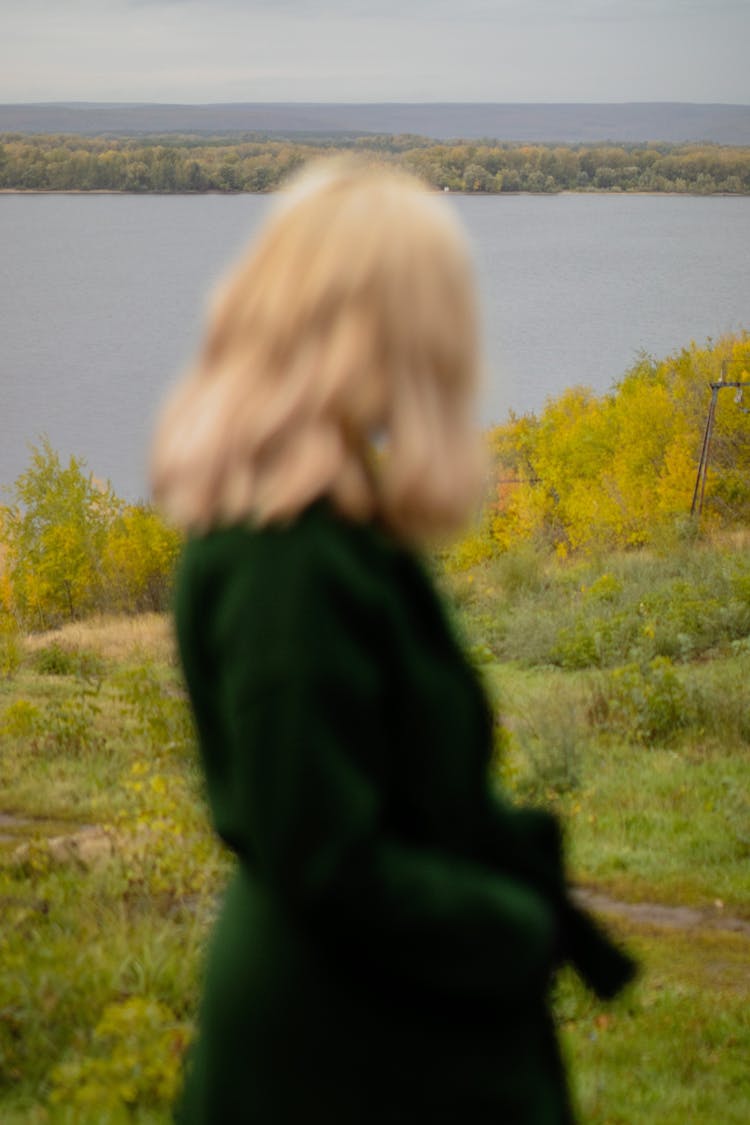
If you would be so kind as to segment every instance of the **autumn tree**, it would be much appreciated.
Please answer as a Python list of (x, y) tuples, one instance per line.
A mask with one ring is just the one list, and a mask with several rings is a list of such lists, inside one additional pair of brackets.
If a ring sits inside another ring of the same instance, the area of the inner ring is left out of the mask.
[[(700, 348), (694, 344), (658, 362), (644, 355), (608, 394), (599, 396), (584, 388), (572, 388), (548, 403), (539, 417), (512, 418), (491, 432), (496, 479), (489, 525), (496, 550), (507, 550), (523, 539), (536, 539), (562, 553), (604, 547), (635, 547), (649, 542), (664, 528), (689, 516), (712, 382), (740, 384), (719, 397), (711, 452), (704, 521), (718, 526), (750, 519), (750, 337), (743, 333)], [(746, 404), (743, 386), (748, 383)]]
[(153, 509), (143, 505), (126, 507), (111, 524), (105, 542), (102, 563), (106, 584), (109, 607), (127, 611), (164, 611), (168, 605), (174, 568), (182, 540), (179, 533), (167, 525)]
[(4, 569), (8, 577), (16, 610), (27, 624), (46, 629), (62, 620), (78, 617), (99, 606), (102, 590), (101, 561), (109, 528), (123, 506), (108, 486), (100, 486), (85, 469), (85, 462), (72, 456), (65, 466), (45, 436), (38, 446), (32, 446), (30, 467), (18, 477), (10, 492), (11, 502), (3, 509), (2, 530), (5, 550)]

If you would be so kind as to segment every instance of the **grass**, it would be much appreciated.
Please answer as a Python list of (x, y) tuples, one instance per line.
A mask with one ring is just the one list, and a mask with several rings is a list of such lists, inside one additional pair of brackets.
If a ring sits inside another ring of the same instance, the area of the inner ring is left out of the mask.
[[(167, 620), (153, 617), (93, 620), (24, 640), (19, 662), (0, 684), (0, 813), (16, 816), (0, 837), (0, 948), (0, 1119), (5, 1123), (152, 1125), (168, 1121), (199, 992), (201, 953), (229, 862), (208, 828), (185, 704)], [(721, 916), (750, 917), (750, 652), (744, 544), (726, 543), (718, 549), (621, 556), (561, 566), (530, 550), (446, 579), (448, 598), (507, 730), (500, 773), (515, 798), (555, 808), (563, 822), (574, 879), (620, 899), (697, 907)], [(581, 1120), (589, 1125), (712, 1125), (750, 1120), (750, 938), (700, 925), (686, 933), (619, 916), (611, 924), (641, 960), (641, 979), (611, 1006), (599, 1005), (567, 971), (556, 986), (555, 1005)], [(44, 841), (49, 834), (74, 833), (84, 824), (107, 827), (115, 852), (97, 862), (55, 863)], [(21, 840), (31, 843), (20, 863), (12, 858)]]
[(163, 614), (146, 613), (131, 617), (103, 615), (67, 624), (58, 629), (28, 637), (25, 642), (29, 652), (38, 652), (56, 646), (66, 651), (85, 651), (93, 653), (105, 660), (120, 662), (147, 660), (169, 663), (174, 662), (174, 643), (170, 622)]
[(570, 669), (615, 667), (632, 660), (642, 661), (661, 656), (677, 661), (693, 661), (744, 640), (750, 633), (750, 554), (732, 540), (718, 548), (701, 544), (671, 543), (663, 554), (645, 550), (556, 565), (528, 544), (481, 567), (454, 576), (445, 586), (474, 643), (482, 642), (496, 659), (516, 661), (531, 667), (550, 665)]
[[(2, 812), (15, 816), (0, 847), (0, 1120), (74, 1122), (165, 1121), (179, 1081), (181, 1056), (188, 1041), (198, 987), (201, 949), (227, 869), (227, 860), (208, 827), (192, 747), (192, 732), (178, 675), (171, 661), (167, 622), (148, 619), (142, 622), (95, 622), (30, 642), (24, 663), (13, 679), (0, 682), (0, 769), (2, 777)], [(104, 825), (115, 842), (115, 854), (99, 863), (56, 864), (45, 842), (46, 835), (75, 834), (82, 825)], [(20, 863), (13, 858), (23, 836), (30, 845)]]
[[(661, 743), (626, 739), (621, 731), (601, 730), (592, 707), (600, 688), (600, 674), (529, 670), (491, 664), (483, 666), (487, 686), (511, 732), (505, 763), (506, 782), (519, 799), (546, 804), (556, 809), (566, 825), (570, 857), (577, 880), (630, 899), (704, 905), (721, 898), (737, 915), (750, 916), (750, 748), (736, 733), (731, 707), (723, 738), (717, 711), (710, 735), (689, 726)], [(731, 683), (750, 668), (746, 656), (679, 670), (682, 679), (709, 698), (716, 683)], [(725, 676), (717, 675), (720, 663)]]
[(644, 1122), (672, 1125), (720, 1122), (735, 1125), (747, 1122), (750, 1103), (750, 1073), (746, 1064), (750, 1049), (750, 968), (748, 962), (748, 939), (725, 933), (684, 933), (619, 925), (618, 934), (637, 955), (641, 965), (641, 979), (611, 1006), (598, 1006), (571, 975), (565, 975), (557, 986), (557, 1010), (562, 1028), (563, 1043), (582, 1120), (607, 1125), (640, 1125)]

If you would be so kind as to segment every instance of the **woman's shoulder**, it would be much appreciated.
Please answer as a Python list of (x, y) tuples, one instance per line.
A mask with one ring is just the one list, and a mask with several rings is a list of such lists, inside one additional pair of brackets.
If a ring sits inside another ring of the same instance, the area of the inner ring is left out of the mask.
[(220, 605), (222, 613), (239, 612), (244, 605), (260, 606), (264, 599), (288, 610), (307, 608), (314, 602), (345, 612), (355, 606), (376, 608), (402, 600), (420, 567), (410, 551), (376, 522), (357, 523), (339, 515), (327, 500), (314, 502), (289, 523), (258, 526), (249, 524), (215, 529), (189, 539), (184, 550), (177, 579), (177, 611), (187, 604), (207, 612)]
[(341, 517), (327, 500), (319, 500), (310, 505), (289, 522), (276, 522), (259, 526), (251, 522), (213, 529), (188, 539), (183, 554), (182, 569), (188, 573), (227, 572), (270, 567), (280, 578), (298, 569), (309, 573), (330, 568), (355, 573), (359, 570), (387, 569), (397, 565), (407, 551), (375, 522), (360, 523)]
[(246, 526), (217, 529), (191, 539), (186, 546), (178, 576), (175, 604), (177, 632), (184, 661), (195, 651), (207, 652), (215, 662), (226, 663), (226, 653), (245, 652), (246, 664), (261, 661), (266, 676), (272, 669), (286, 676), (291, 668), (348, 663), (355, 668), (366, 650), (371, 660), (391, 650), (408, 625), (412, 612), (411, 567), (416, 565), (407, 549), (375, 524), (358, 524), (341, 517), (325, 502), (311, 505), (289, 525)]

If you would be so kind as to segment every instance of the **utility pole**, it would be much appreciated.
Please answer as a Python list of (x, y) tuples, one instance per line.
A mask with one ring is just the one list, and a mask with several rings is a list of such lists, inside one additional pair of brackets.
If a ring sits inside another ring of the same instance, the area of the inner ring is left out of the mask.
[(725, 361), (722, 365), (720, 380), (709, 384), (711, 389), (711, 398), (704, 433), (700, 458), (691, 506), (691, 517), (695, 516), (699, 522), (702, 513), (710, 453), (715, 421), (716, 408), (719, 391), (726, 388), (736, 388), (735, 400), (739, 405), (742, 401), (743, 390), (749, 385), (745, 382), (735, 381), (725, 381), (724, 377), (726, 368)]

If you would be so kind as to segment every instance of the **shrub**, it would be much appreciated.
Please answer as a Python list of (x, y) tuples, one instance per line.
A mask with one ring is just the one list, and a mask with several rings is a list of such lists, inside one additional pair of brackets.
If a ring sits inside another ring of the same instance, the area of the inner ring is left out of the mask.
[(80, 1112), (79, 1122), (106, 1119), (106, 1115), (122, 1112), (122, 1120), (130, 1120), (135, 1110), (148, 1108), (167, 1110), (177, 1095), (181, 1072), (181, 1061), (190, 1036), (187, 1025), (178, 1021), (166, 1006), (149, 997), (133, 997), (108, 1004), (91, 1036), (88, 1056), (57, 1064), (50, 1074), (50, 1103), (54, 1106), (64, 1105)]
[(613, 671), (595, 691), (595, 701), (591, 711), (591, 719), (602, 721), (612, 729), (644, 743), (668, 741), (678, 730), (690, 724), (692, 714), (688, 695), (669, 658), (660, 656), (643, 665), (631, 663)]
[(609, 603), (617, 600), (623, 591), (623, 583), (611, 573), (604, 573), (594, 580), (588, 588), (584, 588), (585, 599), (589, 601)]
[(572, 626), (565, 626), (559, 630), (551, 655), (552, 661), (565, 669), (581, 669), (594, 666), (599, 666), (602, 662), (602, 633), (597, 627), (598, 621), (590, 623), (579, 618)]
[(21, 698), (9, 704), (0, 714), (0, 733), (11, 739), (25, 739), (34, 736), (41, 729), (42, 715), (41, 709), (27, 699)]
[(82, 679), (96, 681), (101, 680), (105, 672), (105, 663), (96, 653), (81, 649), (67, 649), (56, 643), (53, 644), (37, 651), (33, 661), (34, 669), (41, 674), (65, 676), (77, 676)]
[(74, 674), (76, 669), (75, 654), (57, 644), (53, 644), (38, 651), (33, 658), (33, 667), (39, 674), (65, 676)]
[(162, 612), (168, 607), (174, 569), (182, 541), (181, 535), (167, 525), (155, 511), (145, 506), (140, 505), (126, 508), (109, 529), (105, 546), (103, 564), (106, 577), (108, 607), (131, 612), (145, 610)]
[(493, 562), (492, 573), (507, 596), (515, 596), (528, 593), (538, 593), (546, 586), (545, 576), (546, 564), (545, 554), (530, 543), (520, 543), (515, 547), (502, 554)]
[(492, 556), (493, 550), (489, 537), (480, 530), (475, 530), (457, 542), (442, 558), (443, 566), (448, 573), (455, 573), (468, 570), (477, 565), (486, 561)]

